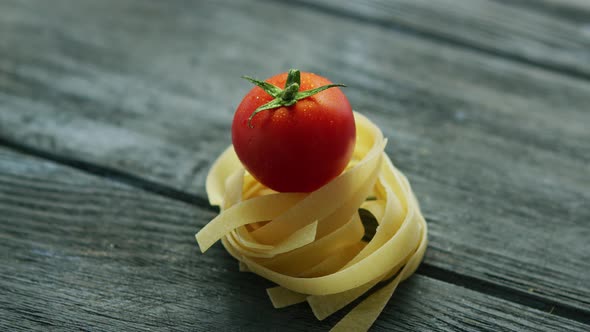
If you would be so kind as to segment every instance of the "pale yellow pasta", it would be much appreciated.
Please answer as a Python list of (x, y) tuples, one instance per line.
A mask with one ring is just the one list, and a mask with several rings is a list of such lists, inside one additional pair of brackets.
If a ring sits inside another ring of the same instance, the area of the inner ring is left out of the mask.
[[(362, 301), (335, 326), (333, 330), (352, 331), (367, 330), (377, 318), (399, 283), (409, 277), (420, 264), (427, 245), (427, 227), (416, 199), (405, 176), (395, 167), (384, 151), (386, 141), (378, 127), (362, 115), (355, 113), (357, 132), (357, 142), (351, 162), (341, 175), (313, 193), (277, 193), (263, 186), (244, 170), (231, 145), (215, 162), (207, 178), (207, 191), (211, 205), (220, 206), (221, 213), (196, 234), (196, 238), (202, 253), (220, 239), (228, 252), (240, 262), (240, 271), (253, 272), (279, 285), (266, 290), (275, 308), (307, 301), (318, 319), (323, 319), (340, 309), (383, 281), (386, 285)], [(369, 211), (378, 222), (374, 236), (366, 243), (363, 239), (365, 230), (358, 214), (359, 207)]]

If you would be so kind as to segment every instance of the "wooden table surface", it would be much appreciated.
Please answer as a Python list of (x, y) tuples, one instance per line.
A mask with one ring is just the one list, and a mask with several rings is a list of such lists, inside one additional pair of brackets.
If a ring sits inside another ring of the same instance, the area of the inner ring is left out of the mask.
[(218, 213), (208, 205), (203, 182), (214, 159), (229, 143), (233, 110), (252, 85), (238, 77), (248, 75), (263, 78), (291, 68), (312, 71), (348, 85), (345, 91), (355, 109), (379, 124), (389, 140), (386, 152), (412, 183), (430, 228), (429, 247), (423, 263), (415, 275), (401, 285), (373, 327), (374, 331), (443, 330), (590, 331), (590, 2), (583, 0), (359, 1), (315, 0), (275, 1), (11, 0), (0, 1), (0, 331), (60, 330), (119, 331), (153, 330), (290, 331), (329, 330), (344, 313), (317, 322), (306, 304), (274, 310), (264, 290), (272, 284), (253, 274), (239, 272), (235, 261), (217, 244), (203, 256), (198, 250), (193, 235)]

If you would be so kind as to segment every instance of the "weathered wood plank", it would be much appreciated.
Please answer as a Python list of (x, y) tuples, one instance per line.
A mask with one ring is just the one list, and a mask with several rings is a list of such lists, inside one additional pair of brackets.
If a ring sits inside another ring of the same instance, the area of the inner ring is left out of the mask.
[[(94, 177), (63, 166), (25, 156), (0, 148), (0, 266), (0, 329), (14, 331), (57, 329), (72, 329), (111, 331), (134, 331), (152, 329), (208, 331), (215, 329), (249, 331), (273, 330), (282, 331), (305, 331), (325, 329), (333, 325), (337, 317), (319, 323), (303, 305), (281, 310), (273, 309), (263, 289), (270, 284), (253, 274), (237, 272), (237, 263), (217, 244), (205, 255), (199, 255), (192, 233), (212, 218), (212, 212), (145, 192), (108, 180)], [(432, 330), (453, 331), (460, 329), (497, 330), (581, 331), (589, 327), (580, 323), (497, 299), (422, 276), (415, 276), (402, 286), (375, 325), (374, 331)]]
[(264, 77), (292, 66), (325, 74), (350, 86), (346, 91), (353, 105), (381, 125), (390, 142), (387, 151), (412, 181), (431, 226), (431, 244), (426, 259), (429, 264), (522, 291), (531, 291), (548, 301), (590, 311), (588, 220), (590, 153), (588, 129), (590, 86), (585, 82), (401, 34), (389, 30), (278, 3), (250, 1), (234, 2), (78, 2), (56, 1), (46, 8), (26, 7), (31, 2), (3, 2), (0, 23), (0, 133), (6, 139), (127, 171), (204, 197), (204, 177), (215, 156), (229, 143), (229, 129), (233, 109), (250, 85), (237, 79), (243, 73)]
[[(589, 21), (590, 15), (590, 3), (584, 0), (493, 0), (498, 2), (507, 3), (517, 6), (521, 6), (531, 11), (535, 11), (547, 14), (548, 15), (561, 17), (566, 20), (570, 21), (574, 21), (585, 24)], [(587, 25), (581, 27), (585, 30)]]
[(444, 40), (452, 44), (475, 49), (551, 69), (565, 72), (590, 79), (590, 7), (586, 1), (540, 1), (536, 0), (506, 1), (480, 0), (471, 1), (385, 0), (367, 0), (342, 3), (336, 0), (300, 0), (295, 3), (329, 12), (351, 17), (371, 23), (408, 31), (423, 36)]

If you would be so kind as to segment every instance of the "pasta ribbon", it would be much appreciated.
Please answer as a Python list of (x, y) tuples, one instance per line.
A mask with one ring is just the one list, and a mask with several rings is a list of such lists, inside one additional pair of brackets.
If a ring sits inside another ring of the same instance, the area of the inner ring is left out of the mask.
[[(278, 284), (267, 292), (274, 306), (279, 308), (306, 301), (318, 319), (322, 320), (375, 288), (380, 288), (365, 298), (334, 327), (333, 331), (363, 331), (369, 329), (393, 294), (399, 283), (413, 274), (422, 260), (427, 244), (427, 225), (407, 179), (393, 164), (384, 151), (387, 142), (379, 128), (364, 116), (355, 112), (357, 135), (355, 150), (346, 170), (326, 185), (311, 193), (277, 193), (264, 186), (245, 171), (231, 146), (217, 159), (207, 177), (206, 187), (210, 203), (220, 207), (221, 213), (198, 232), (195, 236), (202, 253), (219, 239), (230, 254), (240, 262), (240, 271), (253, 272)], [(367, 240), (365, 228), (358, 212), (361, 207), (374, 217), (378, 224), (374, 235)]]

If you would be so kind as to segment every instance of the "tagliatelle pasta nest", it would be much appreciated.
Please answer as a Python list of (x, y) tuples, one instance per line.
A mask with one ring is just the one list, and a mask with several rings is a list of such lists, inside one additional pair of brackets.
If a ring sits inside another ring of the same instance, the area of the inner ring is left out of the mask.
[[(318, 320), (324, 319), (353, 301), (382, 281), (386, 281), (385, 285), (358, 304), (332, 330), (367, 330), (378, 317), (399, 283), (413, 274), (422, 260), (427, 244), (427, 226), (407, 179), (392, 163), (383, 150), (387, 141), (378, 127), (365, 117), (355, 112), (357, 135), (355, 150), (348, 166), (342, 174), (316, 191), (309, 193), (278, 193), (266, 188), (245, 171), (231, 146), (215, 162), (208, 176), (206, 186), (210, 204), (220, 206), (221, 213), (195, 235), (202, 253), (219, 240), (230, 254), (240, 262), (240, 271), (250, 271), (274, 282), (279, 286), (267, 290), (273, 305), (278, 308), (307, 301)], [(365, 229), (359, 215), (359, 208), (371, 213), (379, 224), (371, 240), (363, 240)]]

